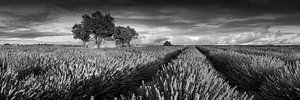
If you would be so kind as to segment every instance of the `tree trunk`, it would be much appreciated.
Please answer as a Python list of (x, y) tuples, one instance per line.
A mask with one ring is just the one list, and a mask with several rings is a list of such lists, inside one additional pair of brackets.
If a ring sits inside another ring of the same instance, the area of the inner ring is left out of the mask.
[(131, 47), (130, 42), (127, 42), (127, 46), (130, 47)]
[(128, 46), (124, 43), (126, 42), (121, 41), (121, 47), (126, 47)]
[(100, 48), (101, 43), (102, 41), (102, 37), (97, 36), (96, 39), (95, 44), (96, 42), (96, 48)]
[(86, 46), (86, 42), (83, 42), (83, 47), (86, 48), (88, 48)]

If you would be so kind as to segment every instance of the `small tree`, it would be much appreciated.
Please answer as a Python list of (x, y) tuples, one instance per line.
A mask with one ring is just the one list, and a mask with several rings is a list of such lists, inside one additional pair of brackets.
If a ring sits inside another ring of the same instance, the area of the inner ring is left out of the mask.
[(120, 26), (116, 27), (115, 28), (115, 32), (113, 36), (115, 40), (116, 38), (116, 44), (120, 43), (122, 46), (128, 45), (127, 46), (131, 47), (130, 42), (131, 41), (133, 40), (131, 39), (137, 39), (139, 35), (135, 30), (135, 29), (128, 27), (130, 26), (125, 27)]
[(167, 41), (166, 40), (163, 44), (163, 46), (172, 46), (171, 42)]
[(4, 45), (11, 45), (9, 43), (5, 43)]
[(90, 39), (90, 33), (89, 35), (88, 31), (84, 30), (84, 26), (81, 24), (76, 24), (72, 27), (72, 31), (74, 38), (74, 39), (78, 39), (82, 40), (84, 48), (85, 46), (86, 48), (86, 41), (87, 43)]
[(101, 43), (103, 38), (111, 37), (113, 35), (114, 31), (115, 24), (114, 23), (114, 18), (109, 14), (104, 14), (99, 11), (97, 11), (91, 14), (92, 15), (85, 14), (82, 16), (82, 20), (81, 24), (83, 25), (83, 29), (88, 33), (93, 34), (95, 39), (95, 43), (97, 47), (100, 47)]

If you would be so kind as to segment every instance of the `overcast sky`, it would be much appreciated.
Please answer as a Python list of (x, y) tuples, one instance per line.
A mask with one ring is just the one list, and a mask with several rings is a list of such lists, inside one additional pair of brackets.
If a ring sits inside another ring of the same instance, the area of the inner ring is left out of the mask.
[(0, 0), (0, 43), (46, 43), (79, 44), (80, 40), (74, 40), (70, 28), (76, 23), (80, 23), (82, 14), (86, 14), (98, 10), (104, 12), (109, 12), (116, 19), (116, 25), (127, 26), (133, 27), (140, 35), (139, 39), (133, 42), (140, 44), (160, 44), (164, 41), (168, 40), (175, 44), (264, 44), (300, 44), (300, 0)]

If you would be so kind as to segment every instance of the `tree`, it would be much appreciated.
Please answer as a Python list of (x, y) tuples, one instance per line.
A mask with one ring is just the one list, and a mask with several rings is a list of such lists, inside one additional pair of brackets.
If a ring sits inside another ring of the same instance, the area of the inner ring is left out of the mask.
[(99, 11), (97, 11), (91, 14), (92, 15), (85, 14), (82, 16), (82, 20), (81, 24), (83, 25), (83, 30), (84, 30), (88, 33), (93, 34), (95, 39), (95, 43), (97, 47), (100, 47), (101, 43), (103, 38), (111, 37), (114, 33), (114, 29), (115, 25), (114, 22), (114, 18), (109, 14), (104, 14)]
[(139, 35), (135, 30), (135, 29), (128, 27), (130, 26), (125, 27), (120, 26), (116, 27), (115, 28), (115, 32), (113, 36), (115, 40), (116, 38), (116, 44), (119, 43), (123, 46), (127, 45), (127, 46), (131, 47), (130, 42), (131, 41), (133, 40), (131, 39), (137, 39)]
[(86, 47), (86, 41), (87, 43), (90, 39), (90, 33), (89, 35), (88, 31), (84, 30), (84, 26), (81, 24), (75, 24), (72, 28), (72, 32), (74, 37), (72, 38), (77, 39), (81, 39), (83, 43), (83, 46)]
[(5, 43), (4, 45), (11, 45), (9, 43)]
[(163, 44), (163, 46), (172, 46), (171, 42), (167, 41), (166, 40)]

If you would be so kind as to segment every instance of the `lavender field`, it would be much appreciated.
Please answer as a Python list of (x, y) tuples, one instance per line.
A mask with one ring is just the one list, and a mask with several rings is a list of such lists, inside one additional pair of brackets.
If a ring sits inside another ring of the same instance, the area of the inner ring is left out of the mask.
[(266, 99), (271, 100), (295, 100), (299, 98), (300, 89), (299, 72), (300, 64), (298, 60), (300, 56), (299, 49), (295, 47), (279, 47), (273, 46), (269, 47), (231, 46), (210, 46), (191, 46), (187, 47), (181, 46), (160, 46), (125, 48), (111, 48), (91, 49), (76, 47), (48, 46), (2, 46), (0, 52), (0, 95), (1, 99), (94, 99), (98, 100), (102, 99), (135, 100), (220, 100), (262, 100)]

